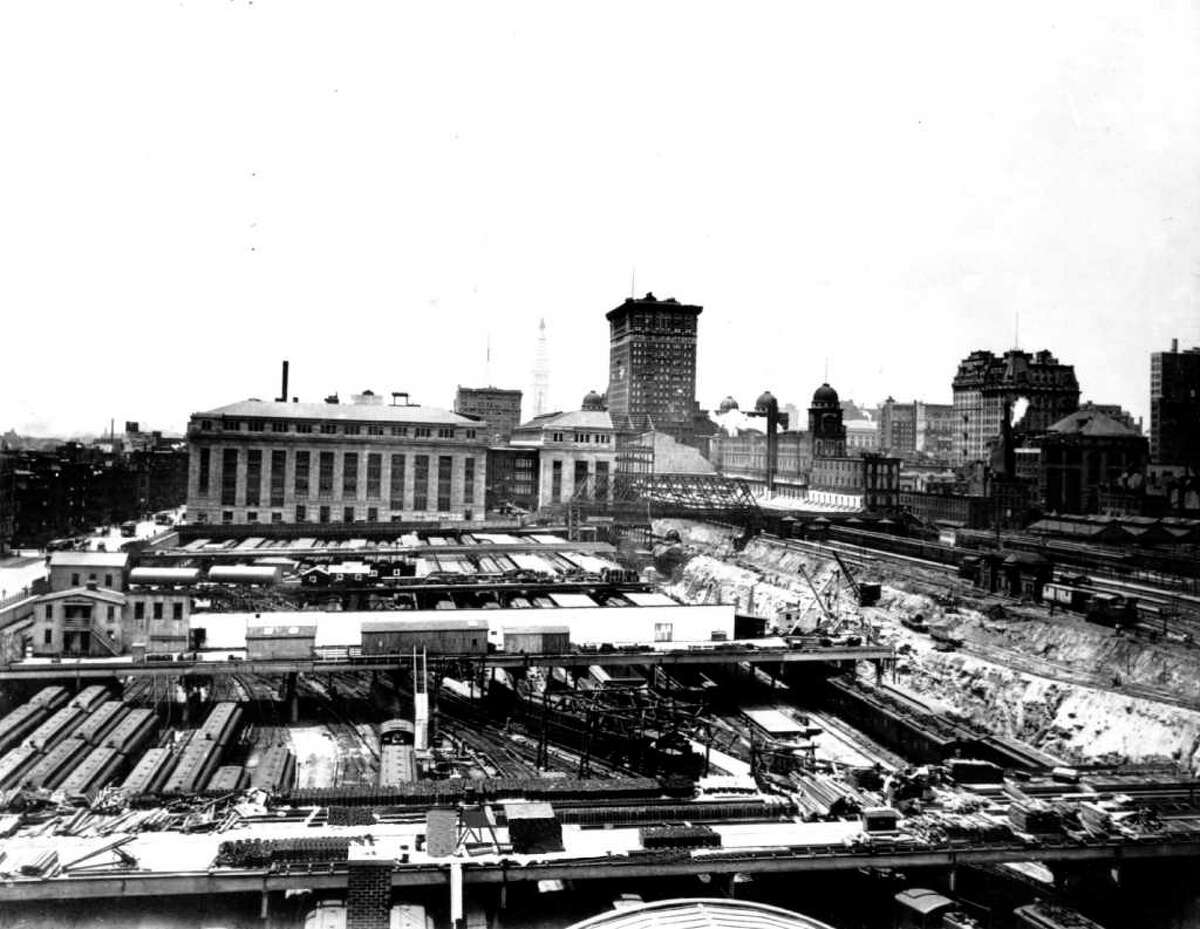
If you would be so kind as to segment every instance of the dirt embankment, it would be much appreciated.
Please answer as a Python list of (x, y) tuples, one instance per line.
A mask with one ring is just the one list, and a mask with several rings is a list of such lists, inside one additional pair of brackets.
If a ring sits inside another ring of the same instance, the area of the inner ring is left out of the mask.
[[(1015, 737), (1073, 762), (1174, 760), (1200, 772), (1200, 712), (1186, 704), (1200, 705), (1200, 648), (1117, 636), (1111, 630), (1062, 615), (1040, 617), (1026, 609), (1021, 617), (991, 619), (964, 603), (950, 610), (924, 594), (905, 591), (896, 580), (884, 587), (879, 607), (864, 611), (885, 639), (905, 651), (898, 666), (898, 683), (941, 702), (951, 712), (1002, 735)], [(802, 566), (822, 590), (837, 567), (822, 559), (756, 539), (735, 554), (732, 533), (701, 524), (672, 521), (655, 530), (677, 529), (683, 554), (668, 589), (681, 600), (694, 603), (731, 602), (740, 611), (771, 618), (782, 608), (816, 609), (813, 593), (799, 571)], [(965, 642), (960, 652), (935, 652), (928, 636), (905, 629), (900, 620), (920, 614), (931, 623), (943, 626)]]

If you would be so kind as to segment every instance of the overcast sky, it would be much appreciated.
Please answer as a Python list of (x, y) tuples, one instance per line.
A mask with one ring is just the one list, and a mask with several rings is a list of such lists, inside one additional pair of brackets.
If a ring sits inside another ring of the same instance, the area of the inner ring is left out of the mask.
[(519, 387), (529, 391), (539, 317), (548, 322), (553, 406), (575, 409), (586, 391), (607, 387), (607, 311), (636, 289), (701, 304), (697, 399), (711, 407), (730, 392), (745, 405), (764, 389), (804, 406), (825, 371), (844, 397), (871, 404), (888, 395), (948, 402), (956, 363), (972, 348), (1008, 349), (1019, 312), (1021, 348), (1049, 348), (1076, 368), (1085, 399), (1119, 403), (1148, 418), (1149, 352), (1200, 341), (1200, 5), (1193, 1), (699, 4), (479, 4), (261, 0), (5, 3), (0, 11), (0, 323), (3, 327), (0, 429), (59, 435), (137, 419), (146, 427), (182, 429), (190, 412), (278, 392), (279, 360), (291, 359), (293, 395), (408, 390), (419, 403), (450, 407), (456, 384)]

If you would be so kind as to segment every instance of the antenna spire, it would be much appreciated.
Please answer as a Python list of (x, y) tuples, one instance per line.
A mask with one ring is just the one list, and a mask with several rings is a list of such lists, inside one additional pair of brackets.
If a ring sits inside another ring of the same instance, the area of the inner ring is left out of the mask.
[(1014, 316), (1014, 348), (1019, 349), (1020, 345), (1019, 334), (1019, 311), (1015, 311)]

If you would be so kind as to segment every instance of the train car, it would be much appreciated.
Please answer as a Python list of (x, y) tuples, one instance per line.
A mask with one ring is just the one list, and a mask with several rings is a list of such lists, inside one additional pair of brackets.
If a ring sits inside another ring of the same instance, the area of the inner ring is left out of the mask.
[(1086, 613), (1091, 605), (1093, 595), (1092, 591), (1065, 583), (1054, 582), (1044, 585), (1042, 592), (1043, 601), (1075, 612)]
[(44, 688), (31, 698), (28, 703), (44, 707), (51, 713), (56, 711), (68, 703), (70, 699), (69, 691), (64, 687), (56, 685)]
[(162, 792), (170, 794), (189, 794), (197, 792), (207, 783), (218, 766), (226, 748), (235, 736), (241, 716), (241, 709), (236, 703), (224, 702), (216, 705), (210, 712), (203, 725), (194, 732), (189, 742), (179, 754), (176, 764), (162, 786)]
[(92, 749), (80, 764), (76, 766), (57, 788), (69, 796), (80, 796), (104, 787), (116, 778), (123, 766), (127, 765), (127, 759), (110, 746), (101, 746)]
[(487, 619), (438, 616), (406, 618), (407, 619), (363, 620), (361, 628), (362, 656), (409, 655), (414, 649), (432, 654), (483, 655), (487, 653), (488, 637), (488, 624)]
[(503, 648), (506, 653), (531, 654), (560, 654), (570, 651), (570, 628), (566, 625), (504, 625), (503, 630)]
[(160, 747), (147, 750), (122, 783), (122, 789), (131, 796), (157, 793), (173, 768), (175, 760), (169, 748)]
[(228, 565), (224, 566), (214, 566), (209, 569), (207, 576), (208, 582), (228, 585), (257, 586), (271, 586), (279, 583), (282, 571), (281, 566), (277, 565)]
[(1102, 925), (1085, 916), (1073, 908), (1041, 901), (1016, 908), (1013, 913), (1019, 926), (1029, 929), (1105, 929)]
[(216, 795), (223, 795), (237, 792), (243, 789), (247, 781), (246, 769), (240, 765), (229, 765), (219, 767), (212, 776), (204, 792)]
[(1096, 592), (1092, 595), (1086, 614), (1089, 622), (1112, 627), (1123, 628), (1135, 625), (1138, 620), (1137, 599), (1120, 595), (1101, 592)]
[(82, 740), (93, 746), (99, 745), (107, 734), (115, 728), (125, 716), (126, 710), (125, 704), (117, 700), (108, 700), (102, 704), (84, 719), (69, 738)]
[(111, 697), (108, 690), (104, 685), (92, 685), (83, 689), (70, 701), (72, 705), (89, 712), (93, 710)]
[(127, 713), (105, 738), (103, 744), (114, 749), (125, 758), (135, 757), (144, 747), (153, 735), (158, 725), (158, 720), (153, 710), (142, 708), (136, 708)]
[(8, 788), (19, 783), (22, 776), (39, 760), (42, 755), (41, 751), (29, 745), (25, 744), (13, 749), (0, 758), (0, 788)]
[(68, 737), (86, 716), (86, 711), (74, 705), (68, 704), (57, 711), (38, 726), (24, 742), (42, 752), (48, 751)]
[(53, 789), (70, 774), (73, 769), (89, 753), (91, 748), (86, 742), (74, 739), (66, 739), (40, 757), (20, 779), (19, 783), (23, 786), (35, 789)]
[(417, 777), (414, 742), (415, 738), (415, 727), (412, 721), (404, 719), (391, 719), (380, 725), (380, 744), (381, 750), (378, 783), (382, 787), (388, 787), (415, 781)]
[(45, 707), (31, 702), (19, 706), (0, 720), (0, 753), (7, 751), (21, 742), (41, 724), (48, 716), (50, 711)]
[(287, 747), (278, 745), (271, 747), (264, 753), (255, 767), (248, 769), (249, 785), (252, 789), (260, 789), (275, 793), (290, 790), (293, 784), (295, 769), (295, 757)]

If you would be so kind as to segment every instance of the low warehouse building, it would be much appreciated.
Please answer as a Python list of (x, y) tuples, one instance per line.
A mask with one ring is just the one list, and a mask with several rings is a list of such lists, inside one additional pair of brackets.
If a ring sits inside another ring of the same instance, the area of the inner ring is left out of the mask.
[(566, 625), (548, 625), (544, 626), (524, 625), (505, 625), (503, 629), (503, 647), (505, 652), (511, 653), (538, 654), (561, 653), (570, 650), (570, 628)]
[(488, 622), (486, 618), (447, 617), (442, 615), (401, 619), (369, 620), (362, 622), (362, 655), (386, 655), (407, 654), (414, 650), (437, 654), (486, 654), (488, 641)]
[(267, 659), (304, 659), (312, 657), (316, 638), (317, 625), (300, 625), (256, 624), (248, 626), (245, 640), (248, 660)]

